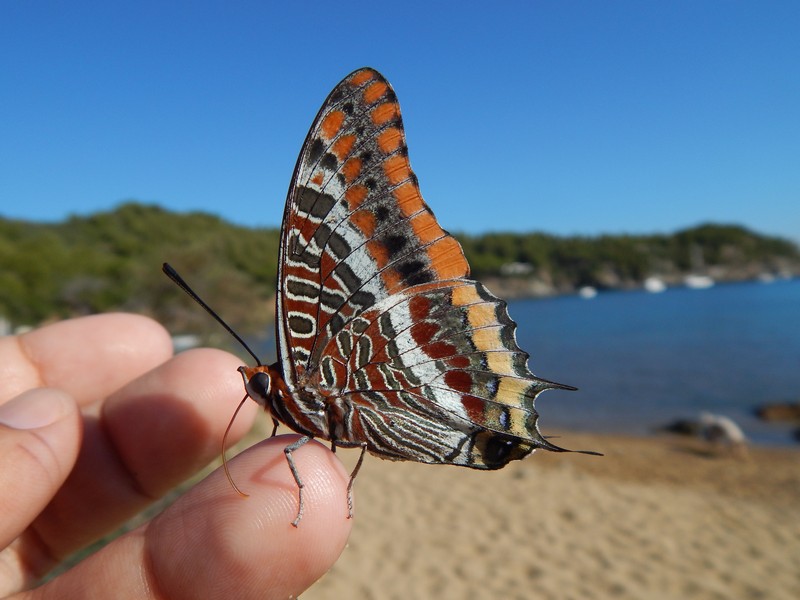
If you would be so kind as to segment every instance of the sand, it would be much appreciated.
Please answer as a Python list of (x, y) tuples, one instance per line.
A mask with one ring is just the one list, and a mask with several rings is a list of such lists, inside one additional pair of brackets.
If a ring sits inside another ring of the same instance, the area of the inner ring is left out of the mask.
[[(335, 567), (303, 595), (302, 600), (443, 598), (660, 599), (800, 598), (800, 450), (751, 448), (746, 460), (713, 451), (700, 442), (671, 437), (635, 438), (563, 433), (557, 442), (569, 447), (603, 451), (604, 457), (538, 452), (497, 472), (481, 472), (457, 467), (396, 463), (368, 457), (356, 483), (356, 519), (348, 547)], [(353, 465), (358, 452), (339, 451), (346, 464)]]

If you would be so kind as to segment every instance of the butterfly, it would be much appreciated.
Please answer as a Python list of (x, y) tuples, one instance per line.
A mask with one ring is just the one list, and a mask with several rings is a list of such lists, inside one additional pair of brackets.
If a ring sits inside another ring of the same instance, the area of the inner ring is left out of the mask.
[(509, 317), (506, 303), (469, 276), (470, 269), (459, 242), (440, 226), (422, 196), (410, 164), (400, 110), (394, 91), (384, 77), (374, 69), (362, 68), (345, 77), (326, 98), (303, 144), (290, 185), (281, 227), (276, 314), (278, 360), (274, 364), (240, 368), (248, 396), (270, 412), (276, 429), (280, 423), (303, 436), (284, 450), (300, 493), (296, 527), (303, 514), (303, 481), (291, 455), (312, 438), (328, 440), (333, 451), (338, 447), (362, 449), (348, 488), (348, 508), (352, 515), (351, 487), (367, 451), (384, 459), (464, 466), (477, 469), (498, 469), (539, 449), (564, 452), (541, 435), (534, 403), (538, 394), (547, 389), (576, 389), (535, 377), (527, 367), (528, 356), (515, 342), (516, 323)]

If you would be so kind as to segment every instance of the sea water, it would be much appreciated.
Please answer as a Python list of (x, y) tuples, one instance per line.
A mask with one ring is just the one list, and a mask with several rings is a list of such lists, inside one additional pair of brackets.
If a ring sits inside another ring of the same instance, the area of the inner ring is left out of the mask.
[[(661, 293), (633, 292), (602, 292), (590, 299), (571, 296), (509, 302), (509, 314), (518, 323), (517, 338), (520, 347), (531, 355), (529, 366), (537, 376), (580, 388), (578, 392), (548, 391), (536, 399), (543, 433), (559, 428), (610, 433), (649, 434), (657, 427), (679, 419), (697, 419), (701, 411), (727, 415), (739, 424), (753, 443), (776, 445), (797, 445), (791, 434), (796, 425), (763, 423), (754, 416), (754, 408), (769, 402), (800, 401), (800, 280), (768, 283), (719, 284), (707, 289), (670, 288)], [(256, 337), (247, 338), (263, 359), (275, 360), (275, 333), (271, 327)]]
[(578, 392), (549, 391), (537, 399), (541, 428), (567, 428), (591, 431), (642, 434), (679, 418), (696, 419), (702, 410), (732, 417), (752, 441), (763, 444), (793, 444), (790, 425), (759, 422), (753, 412), (756, 407), (769, 402), (800, 401), (800, 280), (783, 281), (716, 285), (708, 289), (669, 288), (664, 293), (630, 292), (604, 292), (589, 300), (575, 296), (509, 302), (509, 313), (518, 324), (517, 337), (520, 347), (530, 354), (529, 367), (538, 376), (580, 388)]

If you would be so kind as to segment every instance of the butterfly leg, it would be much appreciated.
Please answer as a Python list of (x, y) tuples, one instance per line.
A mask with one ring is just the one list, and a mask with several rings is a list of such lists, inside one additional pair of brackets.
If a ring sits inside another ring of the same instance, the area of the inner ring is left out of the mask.
[(288, 464), (298, 488), (298, 511), (295, 519), (291, 524), (297, 528), (299, 523), (302, 518), (304, 509), (304, 496), (303, 492), (304, 484), (301, 479), (293, 458), (292, 453), (310, 441), (311, 437), (303, 436), (291, 444), (285, 447), (284, 451)]
[(273, 417), (272, 422), (273, 420), (273, 429), (270, 437), (275, 437), (276, 433), (279, 426), (279, 421)]
[(361, 453), (354, 469), (350, 476), (347, 489), (348, 517), (350, 520), (353, 516), (353, 509), (352, 490), (355, 478), (357, 475), (362, 465), (365, 453), (367, 449), (367, 444), (363, 443), (361, 446)]

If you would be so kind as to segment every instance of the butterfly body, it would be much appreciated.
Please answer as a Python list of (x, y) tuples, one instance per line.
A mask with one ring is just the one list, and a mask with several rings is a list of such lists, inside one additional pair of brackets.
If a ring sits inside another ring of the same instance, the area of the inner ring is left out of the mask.
[(515, 344), (515, 324), (508, 315), (506, 304), (469, 276), (469, 267), (458, 242), (440, 226), (422, 198), (416, 176), (411, 170), (399, 106), (392, 89), (379, 72), (366, 68), (353, 72), (335, 87), (322, 106), (303, 145), (290, 186), (281, 230), (276, 319), (279, 359), (275, 365), (240, 369), (249, 395), (271, 412), (273, 418), (307, 438), (327, 439), (335, 447), (359, 447), (382, 458), (464, 466), (480, 469), (497, 469), (540, 448), (563, 451), (540, 435), (534, 401), (539, 392), (552, 388), (573, 389), (535, 377), (527, 368), (528, 355)]

